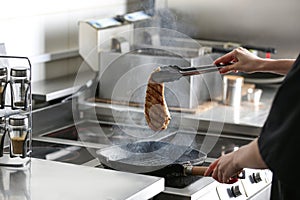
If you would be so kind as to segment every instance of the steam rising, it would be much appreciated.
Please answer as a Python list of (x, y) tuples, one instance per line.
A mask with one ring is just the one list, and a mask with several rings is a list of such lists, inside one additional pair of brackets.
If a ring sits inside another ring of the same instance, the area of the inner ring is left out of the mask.
[[(129, 34), (134, 36), (131, 42), (132, 50), (126, 53), (106, 52), (101, 52), (101, 67), (99, 71), (99, 97), (113, 100), (110, 104), (106, 105), (110, 110), (114, 122), (109, 135), (101, 124), (93, 129), (93, 134), (99, 137), (106, 137), (105, 142), (109, 141), (111, 146), (118, 145), (129, 145), (134, 142), (157, 141), (164, 141), (171, 145), (160, 146), (159, 148), (151, 143), (145, 143), (145, 146), (134, 146), (129, 150), (116, 146), (115, 154), (107, 153), (107, 161), (119, 161), (115, 163), (111, 162), (112, 167), (118, 168), (118, 162), (122, 162), (128, 166), (137, 165), (152, 166), (156, 163), (160, 163), (159, 167), (170, 164), (178, 160), (183, 154), (192, 152), (192, 145), (196, 136), (199, 124), (199, 120), (191, 120), (187, 125), (184, 112), (171, 112), (172, 119), (167, 130), (156, 132), (148, 128), (144, 115), (144, 111), (143, 107), (145, 98), (147, 82), (149, 77), (153, 70), (162, 65), (170, 65), (175, 64), (184, 67), (200, 64), (207, 64), (212, 62), (211, 57), (198, 57), (198, 50), (202, 46), (184, 34), (174, 31), (176, 28), (176, 19), (170, 10), (164, 8), (156, 11), (152, 19), (141, 27), (136, 29), (131, 32), (119, 33), (117, 36), (121, 37)], [(202, 94), (203, 90), (207, 91), (212, 94), (215, 88), (210, 88), (210, 82), (215, 80), (211, 80), (210, 76), (199, 76), (198, 82), (194, 79), (183, 78), (179, 81), (165, 84), (165, 97), (169, 107), (175, 107), (184, 108), (200, 104), (198, 94)], [(98, 113), (95, 105), (91, 109), (89, 119), (98, 121), (98, 115), (104, 113)], [(207, 144), (202, 146), (201, 150), (208, 153), (216, 141), (209, 141)], [(88, 149), (96, 158), (101, 158), (101, 155), (93, 149)], [(153, 53), (147, 55), (141, 51), (140, 45), (150, 45), (142, 50)], [(197, 92), (191, 90), (191, 83), (197, 84)], [(79, 133), (82, 142), (86, 142), (88, 147), (90, 141), (85, 141), (86, 138)], [(79, 105), (74, 101), (74, 113), (77, 113)], [(213, 124), (209, 125), (217, 132), (220, 127)], [(137, 170), (145, 172), (153, 168), (144, 167), (142, 171), (139, 167)], [(145, 33), (149, 35), (150, 40), (145, 40)], [(112, 40), (107, 40), (102, 43), (110, 44)], [(188, 125), (190, 134), (185, 134)], [(101, 145), (101, 140), (93, 140)], [(183, 148), (175, 148), (177, 144)], [(73, 118), (78, 121), (82, 120), (75, 117)], [(163, 52), (164, 56), (158, 55)], [(82, 110), (86, 109), (84, 104)], [(192, 158), (184, 157), (187, 160)], [(220, 113), (214, 113), (213, 114), (220, 115)], [(93, 92), (97, 93), (96, 88)], [(136, 170), (132, 168), (129, 170)]]

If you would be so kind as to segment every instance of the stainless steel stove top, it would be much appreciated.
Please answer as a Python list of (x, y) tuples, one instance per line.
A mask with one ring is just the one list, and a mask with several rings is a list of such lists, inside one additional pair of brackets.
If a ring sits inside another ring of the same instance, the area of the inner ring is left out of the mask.
[[(105, 167), (91, 154), (91, 149), (97, 150), (96, 149), (106, 146), (111, 145), (110, 139), (114, 138), (116, 143), (126, 142), (130, 143), (135, 141), (135, 138), (126, 136), (122, 130), (122, 127), (114, 126), (114, 124), (102, 122), (86, 121), (78, 128), (73, 125), (66, 126), (59, 129), (41, 134), (33, 139), (33, 157), (54, 160), (61, 162), (67, 162), (82, 165), (88, 165), (92, 167)], [(252, 190), (247, 193), (254, 195), (250, 192), (266, 189), (270, 182), (270, 174), (268, 177), (265, 171), (249, 171), (245, 180), (241, 180), (234, 184), (227, 185), (217, 183), (210, 177), (199, 177), (192, 181), (187, 185), (183, 187), (166, 186), (164, 192), (153, 198), (157, 200), (166, 199), (212, 199), (215, 197), (219, 200), (234, 198), (233, 189), (240, 191), (240, 197), (236, 199), (248, 199), (244, 185), (245, 185)], [(198, 133), (192, 145), (200, 147), (204, 137), (213, 138), (218, 136), (218, 141), (216, 144), (208, 154), (205, 165), (207, 165), (222, 154), (233, 150), (238, 147), (247, 143), (253, 139), (250, 137), (242, 137), (223, 135), (220, 136), (212, 134), (208, 135), (203, 133)], [(106, 135), (98, 136), (93, 133), (93, 127), (101, 125), (103, 131)], [(250, 179), (253, 178), (253, 173), (257, 173), (262, 177), (262, 181), (259, 183), (251, 183)], [(172, 136), (167, 136), (162, 139), (168, 141)], [(139, 129), (144, 129), (140, 127), (129, 127), (126, 128)], [(86, 137), (81, 136), (82, 132), (86, 134)], [(90, 145), (87, 148), (86, 144)]]
[[(151, 131), (146, 127), (140, 127), (122, 124), (117, 125), (109, 122), (84, 121), (79, 125), (72, 124), (52, 131), (41, 134), (37, 137), (33, 138), (37, 141), (51, 142), (69, 145), (74, 145), (91, 148), (100, 148), (113, 145), (132, 143), (141, 140), (133, 135), (128, 135), (126, 131), (130, 130), (130, 133), (135, 132), (144, 132)], [(206, 152), (209, 159), (213, 159), (217, 158), (223, 154), (234, 150), (241, 146), (250, 142), (255, 137), (238, 136), (222, 135), (202, 132), (197, 132), (193, 139), (191, 145), (197, 149), (201, 149), (203, 142), (216, 141), (216, 143), (210, 151)], [(174, 131), (171, 127), (168, 132), (162, 133), (156, 137), (150, 139), (161, 141), (171, 142), (177, 133), (178, 134), (189, 136), (194, 133), (187, 131)], [(98, 133), (99, 127), (101, 127), (101, 134)]]
[[(81, 165), (85, 165), (93, 167), (103, 167), (95, 157), (91, 154), (91, 150), (94, 150), (112, 145), (111, 141), (115, 141), (115, 144), (126, 142), (132, 142), (137, 139), (134, 137), (129, 137), (123, 132), (125, 126), (127, 129), (138, 131), (147, 128), (142, 126), (133, 126), (124, 124), (124, 127), (117, 126), (108, 120), (104, 122), (94, 121), (81, 121), (80, 129), (76, 129), (71, 119), (67, 122), (57, 119), (57, 113), (61, 113), (62, 107), (55, 107), (50, 109), (52, 114), (50, 115), (45, 111), (46, 116), (47, 121), (38, 123), (42, 127), (33, 131), (33, 148), (44, 149), (45, 155), (34, 155), (45, 159), (47, 158), (63, 162), (68, 162)], [(181, 188), (170, 187), (166, 187), (164, 191), (154, 199), (215, 199), (219, 200), (228, 199), (232, 199), (232, 190), (241, 190), (241, 196), (234, 199), (250, 199), (254, 194), (257, 195), (260, 193), (267, 194), (269, 193), (264, 191), (270, 188), (271, 175), (264, 171), (255, 171), (247, 170), (247, 179), (240, 181), (235, 184), (227, 185), (220, 184), (209, 177), (201, 178), (185, 187)], [(198, 130), (192, 145), (196, 148), (200, 148), (205, 136), (209, 139), (218, 141), (209, 153), (206, 162), (211, 162), (222, 154), (231, 151), (235, 148), (245, 144), (254, 139), (255, 135), (235, 135), (230, 135), (226, 134), (216, 135), (212, 133), (205, 133)], [(171, 134), (159, 135), (156, 140), (169, 141), (172, 137), (172, 132), (170, 127)], [(251, 182), (253, 175), (257, 173), (262, 177), (262, 181), (255, 183)], [(102, 135), (97, 135), (93, 133), (99, 125), (102, 127)], [(71, 112), (71, 106), (63, 104), (63, 110)], [(189, 132), (181, 131), (181, 134), (189, 134)], [(68, 118), (64, 114), (63, 119)], [(38, 115), (33, 117), (40, 118)], [(54, 125), (50, 128), (49, 124)], [(70, 151), (70, 155), (66, 154)], [(49, 127), (49, 130), (44, 128)], [(242, 125), (236, 125), (239, 127)], [(37, 129), (36, 125), (34, 128)]]

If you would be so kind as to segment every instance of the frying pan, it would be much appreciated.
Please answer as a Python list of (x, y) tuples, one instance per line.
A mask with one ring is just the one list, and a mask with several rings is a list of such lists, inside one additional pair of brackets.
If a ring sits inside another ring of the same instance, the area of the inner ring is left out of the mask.
[[(179, 169), (182, 167), (194, 165), (202, 165), (204, 162), (207, 156), (205, 153), (192, 148), (187, 146), (178, 145), (170, 143), (158, 141), (144, 141), (142, 142), (138, 142), (126, 144), (118, 145), (100, 149), (96, 153), (97, 156), (100, 162), (104, 165), (117, 170), (130, 172), (137, 173), (144, 173), (151, 172), (163, 169), (167, 167), (171, 169)], [(183, 170), (181, 174), (185, 174)]]
[[(98, 150), (96, 154), (101, 164), (106, 168), (135, 173), (139, 173), (157, 176), (165, 178), (165, 182), (166, 186), (181, 188), (186, 186), (204, 176), (204, 172), (206, 171), (207, 167), (203, 165), (207, 156), (207, 154), (191, 147), (159, 141), (145, 141), (141, 142), (138, 142), (112, 146)], [(231, 183), (237, 181), (237, 178), (244, 178), (244, 172), (243, 175), (232, 178)]]
[[(98, 150), (96, 154), (101, 164), (106, 168), (135, 173), (139, 173), (157, 176), (165, 178), (165, 186), (182, 188), (201, 178), (206, 170), (206, 167), (202, 166), (207, 156), (205, 153), (193, 148), (160, 141), (144, 141), (142, 142), (138, 142), (113, 146), (112, 146)], [(197, 176), (189, 176), (191, 175), (199, 175)]]

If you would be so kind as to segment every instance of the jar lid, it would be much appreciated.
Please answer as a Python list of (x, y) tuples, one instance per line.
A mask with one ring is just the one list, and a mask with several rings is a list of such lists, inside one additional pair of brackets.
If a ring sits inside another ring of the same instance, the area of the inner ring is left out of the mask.
[(27, 74), (28, 68), (24, 67), (13, 67), (15, 68), (11, 68), (11, 76), (18, 77), (27, 77)]
[(28, 119), (26, 115), (18, 114), (14, 115), (13, 115), (9, 117), (9, 125), (15, 126), (19, 126), (28, 125)]
[(6, 76), (7, 74), (7, 68), (5, 67), (0, 67), (0, 76)]

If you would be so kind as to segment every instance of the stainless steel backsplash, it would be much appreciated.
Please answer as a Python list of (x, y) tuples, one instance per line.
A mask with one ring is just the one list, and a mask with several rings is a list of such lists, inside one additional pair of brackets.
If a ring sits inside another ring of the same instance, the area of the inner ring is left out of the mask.
[(173, 12), (176, 17), (177, 30), (186, 34), (194, 38), (201, 39), (228, 41), (261, 46), (269, 46), (277, 49), (277, 54), (273, 55), (274, 58), (294, 58), (299, 54), (300, 34), (300, 27), (299, 23), (300, 15), (300, 0), (210, 0), (191, 0), (187, 1), (175, 0), (168, 0), (168, 8)]

